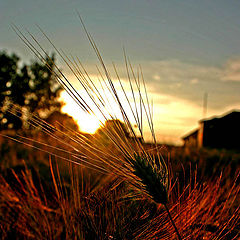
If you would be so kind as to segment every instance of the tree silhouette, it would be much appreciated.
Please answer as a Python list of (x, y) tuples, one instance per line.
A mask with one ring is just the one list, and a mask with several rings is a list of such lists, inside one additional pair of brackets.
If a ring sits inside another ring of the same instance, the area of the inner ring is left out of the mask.
[(126, 126), (123, 122), (118, 119), (114, 119), (116, 120), (107, 120), (103, 126), (96, 131), (95, 135), (96, 139), (97, 139), (106, 145), (110, 142), (112, 137), (121, 138), (122, 140), (131, 138), (130, 137), (130, 134)]
[(60, 111), (62, 104), (59, 100), (59, 95), (62, 89), (57, 83), (53, 72), (54, 68), (55, 58), (54, 53), (50, 58), (46, 56), (46, 63), (35, 61), (28, 65), (24, 64), (21, 68), (19, 65), (20, 58), (15, 54), (9, 55), (5, 52), (0, 52), (0, 130), (12, 128), (16, 130), (22, 128), (27, 119), (27, 116), (23, 116), (23, 110), (16, 112), (17, 117), (8, 112), (11, 110), (12, 106), (16, 107), (24, 108), (28, 113), (37, 115), (37, 116), (45, 118), (55, 111)]

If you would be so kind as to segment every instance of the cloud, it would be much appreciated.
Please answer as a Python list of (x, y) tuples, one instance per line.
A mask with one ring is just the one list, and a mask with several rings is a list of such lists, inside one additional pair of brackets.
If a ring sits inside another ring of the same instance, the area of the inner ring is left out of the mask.
[[(217, 111), (231, 106), (240, 102), (240, 97), (239, 93), (240, 87), (240, 60), (229, 60), (221, 66), (194, 64), (172, 59), (168, 60), (158, 61), (143, 64), (143, 72), (149, 89), (154, 92), (160, 94), (167, 94), (191, 102), (200, 107), (202, 107), (204, 94), (207, 92), (209, 96), (209, 103), (208, 107)], [(152, 76), (159, 76), (159, 80)]]
[[(141, 63), (144, 77), (149, 95), (150, 99), (153, 99), (154, 104), (155, 128), (160, 141), (164, 139), (171, 142), (180, 143), (180, 138), (186, 133), (197, 127), (199, 121), (203, 116), (203, 97), (206, 92), (208, 93), (208, 101), (207, 118), (216, 115), (221, 114), (234, 108), (240, 108), (240, 59), (229, 59), (226, 63), (221, 66), (214, 66), (188, 63), (173, 59), (160, 61), (147, 61)], [(128, 76), (126, 72), (126, 66), (122, 63), (116, 64), (118, 73), (122, 80), (123, 78), (124, 86), (128, 86)], [(95, 78), (97, 74), (96, 67), (91, 64), (85, 64), (88, 72)], [(135, 77), (141, 76), (139, 66), (132, 63)], [(116, 75), (112, 66), (108, 66), (111, 77), (116, 80)], [(130, 68), (129, 70), (130, 78), (133, 79), (133, 75)]]
[(230, 60), (226, 63), (225, 68), (223, 74), (222, 80), (225, 81), (235, 81), (240, 82), (240, 59), (233, 59), (235, 60)]
[(160, 76), (156, 74), (157, 75), (153, 75), (153, 79), (158, 81), (162, 78)]
[[(215, 110), (224, 109), (227, 107), (231, 108), (231, 105), (236, 104), (240, 102), (239, 90), (240, 90), (240, 65), (240, 59), (229, 59), (226, 63), (221, 66), (217, 66), (200, 64), (195, 64), (174, 59), (168, 59), (168, 60), (140, 62), (148, 91), (160, 95), (162, 94), (167, 95), (188, 101), (198, 106), (202, 107), (203, 99), (204, 94), (207, 92), (209, 97), (209, 102), (208, 107)], [(121, 79), (128, 79), (128, 76), (126, 72), (126, 67), (124, 63), (115, 63), (117, 71)], [(97, 74), (96, 66), (93, 64), (85, 64), (87, 70), (92, 76)], [(141, 75), (140, 72), (139, 63), (132, 62), (133, 70), (136, 77)], [(113, 67), (111, 64), (107, 66), (112, 78), (117, 78)], [(133, 79), (133, 75), (129, 67), (129, 74), (131, 79)]]
[(190, 83), (192, 84), (196, 84), (200, 81), (196, 78), (192, 78), (194, 79), (190, 80)]

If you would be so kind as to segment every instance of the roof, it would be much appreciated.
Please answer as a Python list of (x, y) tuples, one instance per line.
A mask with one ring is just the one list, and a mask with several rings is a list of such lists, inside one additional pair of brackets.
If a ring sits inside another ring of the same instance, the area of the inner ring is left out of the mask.
[(225, 118), (230, 116), (234, 116), (235, 115), (240, 116), (240, 110), (235, 110), (237, 109), (229, 111), (228, 112), (223, 114), (219, 116), (213, 116), (209, 118), (202, 119), (198, 122), (200, 123), (208, 121), (213, 121)]
[(189, 137), (197, 134), (199, 130), (200, 129), (195, 129), (195, 130), (187, 134), (182, 137), (183, 140), (189, 138)]

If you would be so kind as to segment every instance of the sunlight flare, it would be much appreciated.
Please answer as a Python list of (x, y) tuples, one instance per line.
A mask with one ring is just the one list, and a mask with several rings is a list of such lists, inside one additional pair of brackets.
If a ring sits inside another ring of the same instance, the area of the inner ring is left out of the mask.
[(62, 99), (65, 104), (62, 108), (61, 110), (63, 113), (67, 113), (67, 114), (73, 117), (79, 127), (80, 131), (85, 133), (94, 134), (101, 125), (101, 121), (96, 118), (97, 117), (92, 114), (89, 114), (85, 112), (81, 109), (79, 107), (74, 101), (68, 94), (65, 90), (61, 94), (61, 101)]

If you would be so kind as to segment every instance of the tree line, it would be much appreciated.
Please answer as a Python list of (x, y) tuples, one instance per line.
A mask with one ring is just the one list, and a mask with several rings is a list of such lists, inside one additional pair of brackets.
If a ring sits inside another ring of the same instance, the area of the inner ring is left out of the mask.
[(17, 130), (26, 127), (27, 117), (28, 114), (24, 116), (23, 111), (17, 112), (18, 117), (10, 113), (11, 109), (14, 107), (20, 109), (24, 109), (29, 115), (34, 114), (39, 117), (46, 118), (52, 113), (60, 110), (63, 104), (59, 99), (60, 93), (62, 89), (57, 82), (53, 73), (56, 59), (54, 53), (50, 57), (46, 56), (45, 62), (34, 60), (29, 64), (21, 63), (20, 57), (15, 54), (9, 54), (5, 51), (0, 51), (0, 130), (12, 129)]

